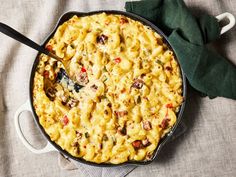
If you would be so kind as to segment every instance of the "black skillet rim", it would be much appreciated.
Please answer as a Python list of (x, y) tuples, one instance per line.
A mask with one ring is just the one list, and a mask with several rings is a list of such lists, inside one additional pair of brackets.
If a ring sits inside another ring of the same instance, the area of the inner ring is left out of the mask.
[[(66, 151), (61, 148), (61, 147), (51, 140), (39, 122), (38, 116), (37, 115), (33, 106), (33, 85), (34, 77), (37, 65), (38, 65), (38, 58), (40, 54), (41, 53), (38, 53), (34, 61), (31, 72), (30, 78), (30, 82), (29, 93), (30, 103), (34, 119), (37, 125), (41, 132), (44, 136), (51, 144), (53, 146), (61, 153), (66, 157), (67, 157), (84, 164), (100, 167), (113, 167), (129, 165), (145, 165), (149, 164), (154, 161), (154, 160), (158, 155), (161, 149), (166, 143), (173, 135), (180, 122), (181, 121), (185, 106), (185, 101), (183, 102), (177, 115), (177, 119), (176, 124), (172, 127), (170, 132), (163, 137), (160, 141), (159, 144), (156, 149), (153, 153), (153, 157), (149, 160), (141, 161), (129, 161), (119, 164), (100, 163), (100, 164), (92, 162), (87, 161), (81, 158), (78, 158), (73, 156)], [(42, 46), (44, 46), (54, 34), (58, 27), (63, 23), (68, 20), (74, 15), (76, 15), (80, 17), (85, 16), (102, 13), (111, 14), (123, 15), (132, 19), (138, 21), (147, 26), (148, 26), (163, 37), (164, 41), (168, 46), (174, 53), (176, 59), (180, 67), (182, 79), (182, 84), (183, 94), (184, 100), (185, 100), (187, 92), (186, 79), (185, 75), (180, 65), (174, 49), (173, 49), (168, 41), (167, 37), (165, 35), (159, 28), (149, 21), (135, 14), (127, 12), (115, 10), (100, 10), (98, 11), (84, 12), (70, 11), (63, 14), (59, 19), (55, 27), (52, 31), (46, 38), (43, 43)]]

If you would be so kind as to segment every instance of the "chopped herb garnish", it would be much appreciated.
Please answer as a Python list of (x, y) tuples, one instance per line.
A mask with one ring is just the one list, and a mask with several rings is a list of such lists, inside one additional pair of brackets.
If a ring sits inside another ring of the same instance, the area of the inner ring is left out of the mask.
[(138, 96), (137, 101), (138, 104), (141, 103), (141, 98), (142, 97)]
[(107, 70), (105, 66), (103, 69), (103, 72), (107, 72)]
[(120, 52), (123, 52), (125, 49), (122, 45), (120, 48)]
[(107, 81), (108, 78), (105, 76), (103, 78), (103, 82)]
[(157, 63), (161, 65), (162, 66), (165, 64), (160, 60), (158, 59), (157, 58), (156, 63)]
[(108, 139), (107, 135), (105, 134), (102, 139), (103, 141), (107, 141)]
[(71, 48), (75, 49), (75, 48), (74, 44), (70, 44)]
[(99, 27), (98, 29), (97, 27), (96, 32), (101, 33), (102, 31)]
[(114, 137), (112, 137), (113, 145), (116, 145), (116, 138)]
[(150, 54), (153, 52), (151, 51), (153, 50), (149, 49), (146, 51)]
[(106, 99), (107, 98), (106, 95), (102, 95), (100, 98), (102, 99)]
[(89, 133), (87, 131), (85, 134), (86, 139), (87, 138), (89, 138)]
[(108, 115), (108, 113), (109, 113), (107, 109), (106, 111), (105, 109), (104, 114)]

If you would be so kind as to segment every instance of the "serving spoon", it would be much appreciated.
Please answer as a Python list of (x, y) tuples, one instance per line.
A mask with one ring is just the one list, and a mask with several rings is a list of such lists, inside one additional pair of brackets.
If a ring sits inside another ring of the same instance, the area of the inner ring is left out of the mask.
[(63, 59), (63, 58), (58, 57), (58, 56), (51, 52), (46, 49), (33, 41), (17, 31), (9, 26), (5, 24), (0, 22), (0, 32), (1, 32), (6, 35), (34, 49), (52, 58), (53, 58), (62, 63), (65, 69), (61, 69), (59, 74), (61, 78), (63, 74), (68, 81), (68, 86), (70, 82), (70, 86), (72, 82), (73, 85), (74, 83), (74, 87), (77, 92), (83, 87), (82, 85), (78, 84), (67, 76), (70, 76), (68, 75), (69, 71), (68, 71), (65, 63)]

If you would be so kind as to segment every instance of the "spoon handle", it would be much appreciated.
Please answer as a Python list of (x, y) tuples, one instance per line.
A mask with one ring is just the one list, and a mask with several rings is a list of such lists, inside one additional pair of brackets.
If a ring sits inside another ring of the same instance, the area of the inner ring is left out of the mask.
[(0, 22), (0, 32), (1, 32), (10, 37), (30, 47), (36, 50), (49, 56), (58, 60), (61, 60), (61, 58), (60, 58), (54, 54), (50, 52), (30, 39), (25, 36), (9, 26), (5, 24)]

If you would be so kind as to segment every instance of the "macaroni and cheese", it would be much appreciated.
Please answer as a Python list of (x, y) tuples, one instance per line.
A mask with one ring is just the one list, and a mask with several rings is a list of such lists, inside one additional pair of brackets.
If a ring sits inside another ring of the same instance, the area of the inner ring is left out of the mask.
[[(118, 164), (128, 161), (138, 161), (150, 159), (160, 140), (176, 122), (176, 116), (183, 100), (182, 93), (182, 81), (179, 67), (173, 53), (163, 41), (162, 37), (150, 28), (137, 21), (121, 15), (101, 13), (83, 17), (74, 16), (59, 26), (54, 35), (44, 47), (64, 59), (64, 65), (58, 61), (43, 54), (39, 58), (39, 63), (34, 77), (33, 96), (33, 104), (40, 123), (53, 141), (73, 156), (82, 158), (89, 162)], [(64, 66), (68, 68), (66, 73)]]

